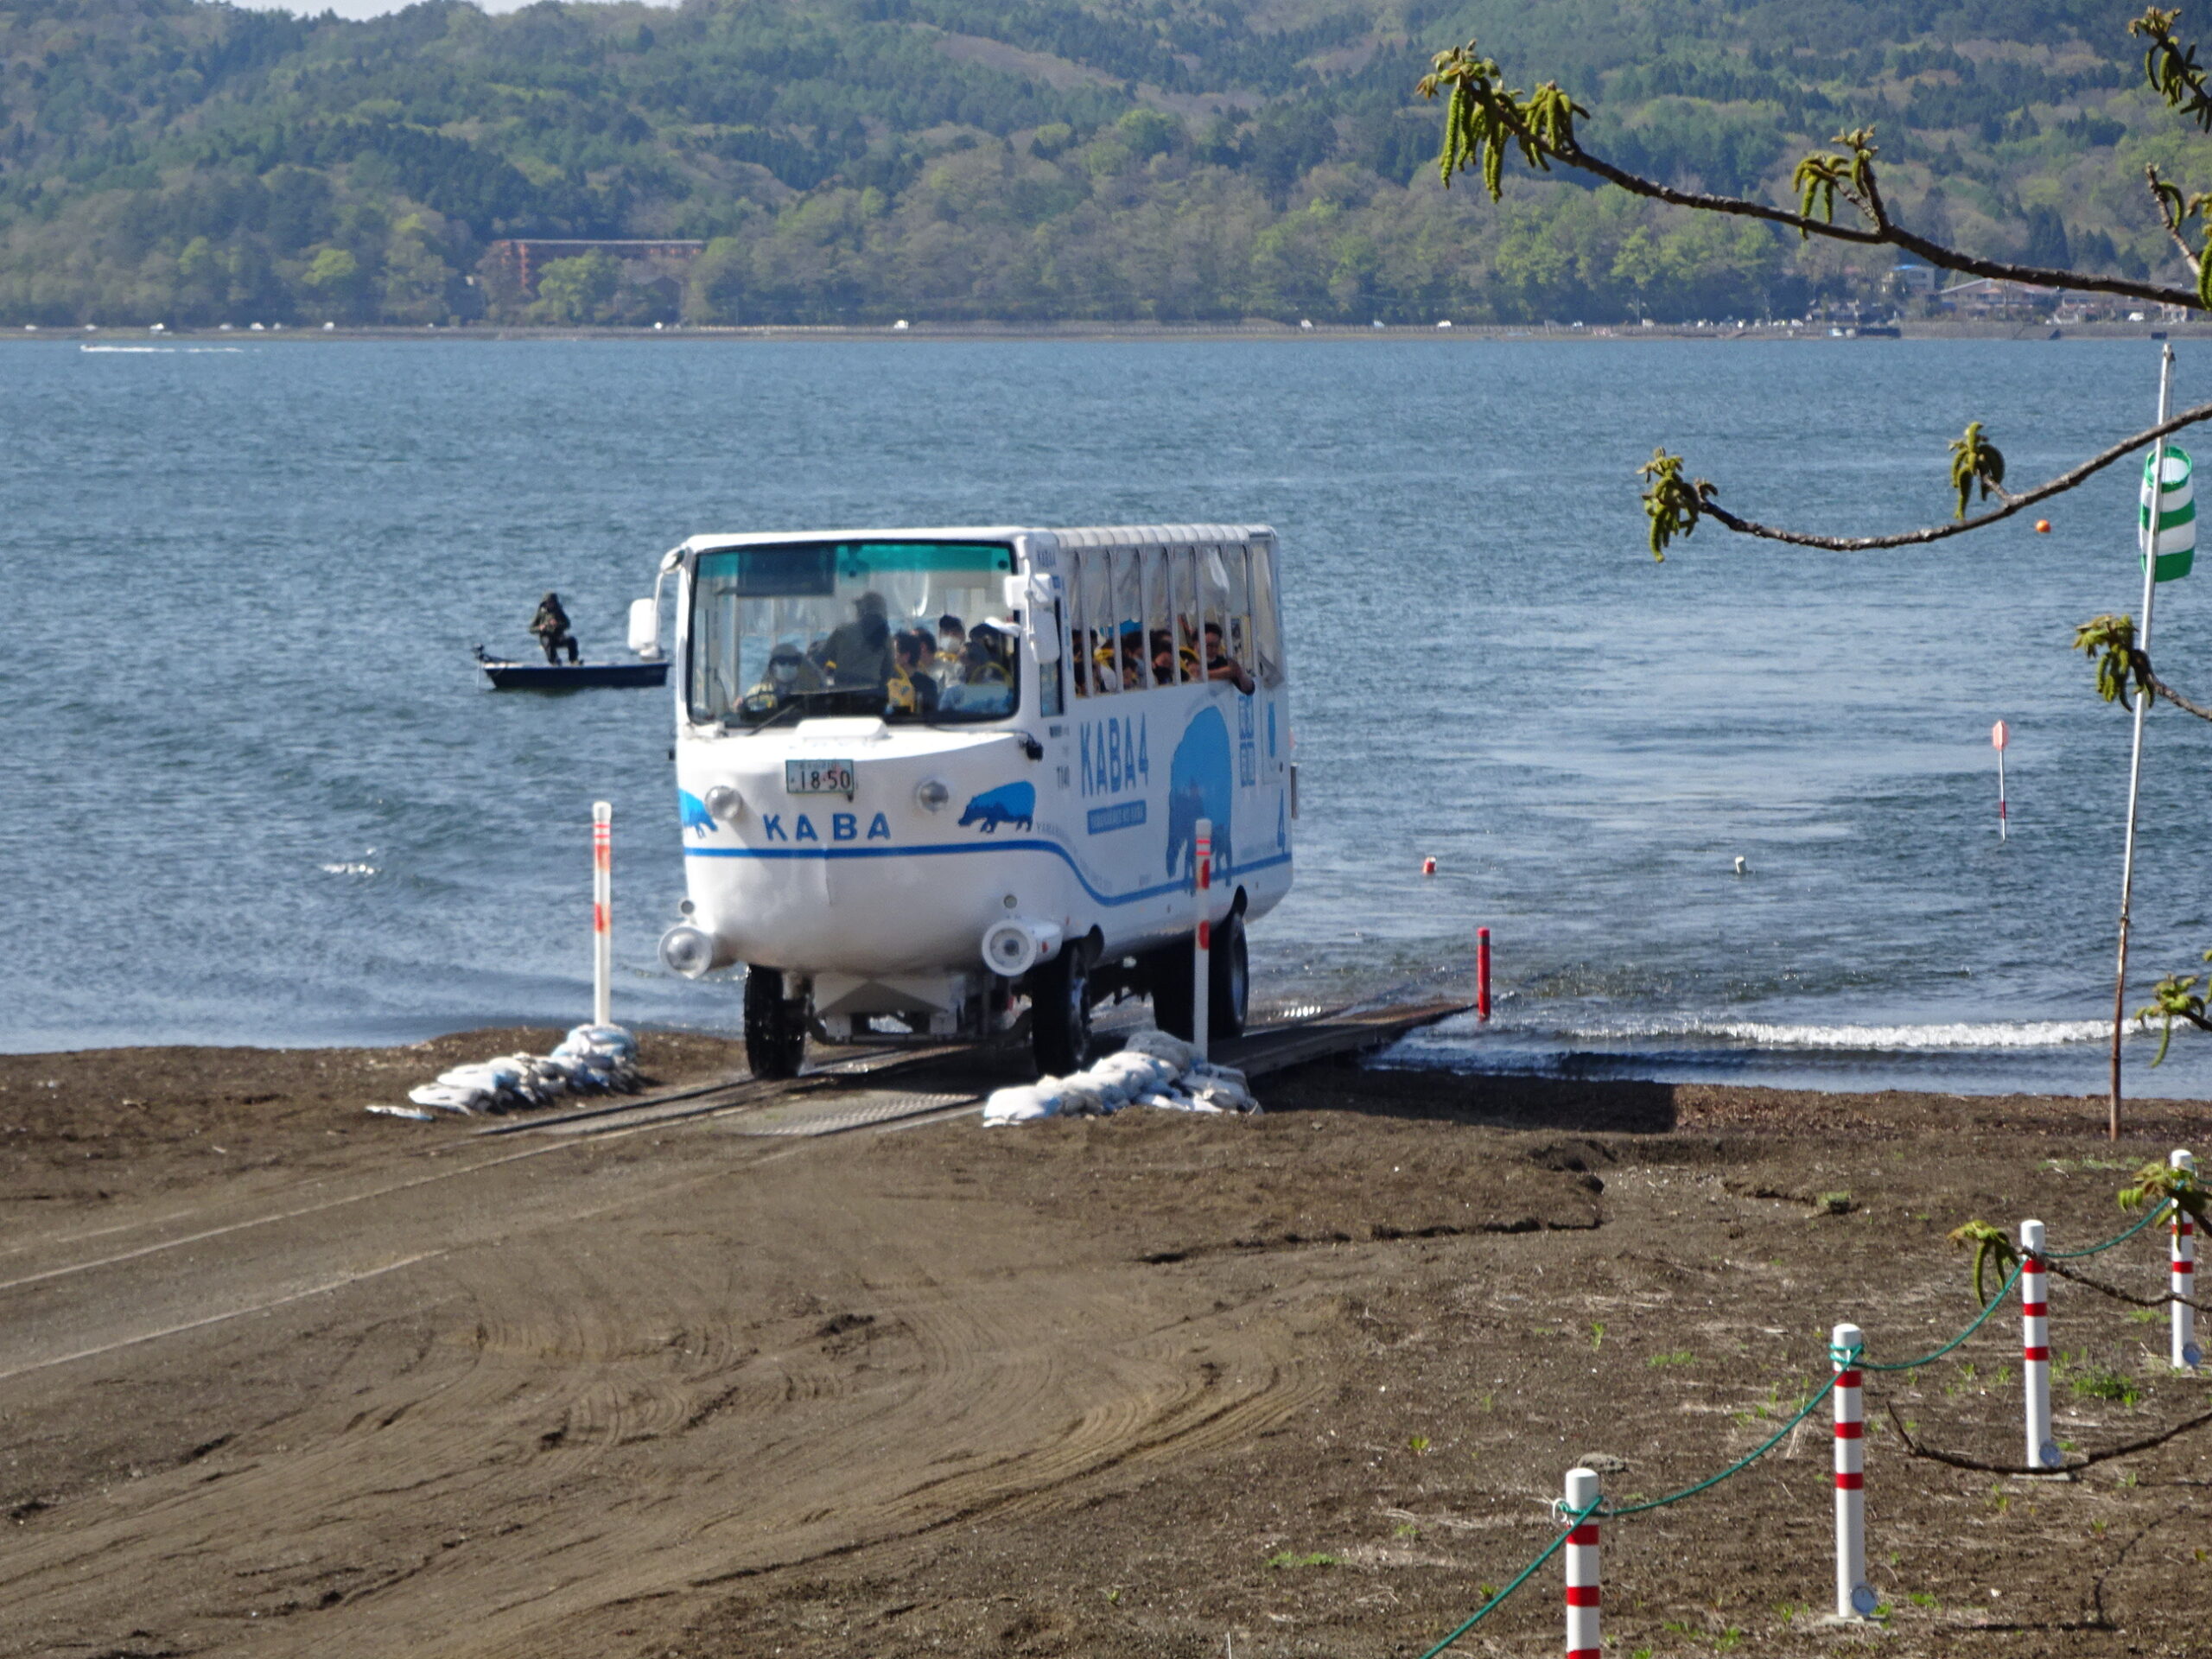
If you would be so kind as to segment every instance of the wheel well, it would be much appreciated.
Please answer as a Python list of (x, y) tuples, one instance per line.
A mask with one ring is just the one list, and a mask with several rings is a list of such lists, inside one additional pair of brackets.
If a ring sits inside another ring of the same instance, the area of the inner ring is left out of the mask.
[(1241, 919), (1246, 913), (1249, 908), (1249, 891), (1240, 884), (1237, 887), (1229, 912), (1229, 916)]

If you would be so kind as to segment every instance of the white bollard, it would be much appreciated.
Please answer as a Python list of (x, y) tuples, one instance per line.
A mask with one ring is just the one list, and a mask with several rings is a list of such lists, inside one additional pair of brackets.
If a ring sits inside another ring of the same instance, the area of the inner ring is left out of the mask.
[(611, 804), (602, 801), (593, 804), (594, 928), (594, 1024), (603, 1027), (611, 1024)]
[(1835, 1618), (1848, 1621), (1870, 1618), (1878, 1605), (1878, 1597), (1866, 1580), (1864, 1517), (1864, 1452), (1863, 1376), (1854, 1360), (1863, 1344), (1863, 1332), (1853, 1324), (1838, 1324), (1832, 1331), (1832, 1358), (1838, 1377), (1834, 1390), (1834, 1471), (1836, 1548)]
[(1211, 944), (1210, 891), (1212, 849), (1212, 826), (1210, 819), (1198, 819), (1194, 832), (1195, 852), (1194, 861), (1197, 921), (1194, 936), (1192, 1023), (1192, 1042), (1198, 1062), (1208, 1061), (1211, 987), (1210, 963)]
[(2051, 1433), (2047, 1294), (2043, 1255), (2045, 1245), (2045, 1227), (2040, 1220), (2026, 1220), (2021, 1225), (2022, 1271), (2019, 1278), (2023, 1321), (2023, 1372), (2025, 1418), (2026, 1464), (2031, 1467), (2057, 1468), (2063, 1457)]
[[(1565, 1548), (1566, 1659), (1602, 1659), (1600, 1630), (1599, 1525), (1593, 1514), (1569, 1531)], [(1575, 1468), (1567, 1472), (1564, 1485), (1566, 1516), (1570, 1519), (1594, 1504), (1599, 1497), (1599, 1475), (1587, 1468)]]
[[(2177, 1298), (2194, 1295), (2195, 1226), (2193, 1218), (2177, 1205), (2171, 1224), (2170, 1293)], [(2179, 1300), (2171, 1303), (2171, 1360), (2176, 1369), (2195, 1369), (2202, 1363), (2202, 1353), (2195, 1336), (2194, 1309)], [(2196, 1160), (2187, 1150), (2175, 1150), (2169, 1158), (2171, 1169), (2193, 1174)]]

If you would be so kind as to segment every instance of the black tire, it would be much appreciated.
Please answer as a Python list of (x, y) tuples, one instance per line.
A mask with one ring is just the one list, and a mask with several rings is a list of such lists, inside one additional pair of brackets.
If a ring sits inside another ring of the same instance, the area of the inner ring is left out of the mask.
[(748, 1065), (755, 1079), (782, 1080), (797, 1076), (804, 1061), (807, 1035), (806, 1011), (804, 1001), (785, 998), (781, 971), (755, 965), (748, 967), (744, 992), (744, 1033)]
[(1150, 953), (1145, 963), (1145, 976), (1155, 1025), (1162, 1031), (1189, 1041), (1193, 1033), (1193, 1002), (1192, 992), (1194, 976), (1193, 950), (1187, 942)]
[(1249, 969), (1245, 932), (1240, 914), (1231, 914), (1214, 930), (1210, 953), (1209, 1042), (1241, 1037), (1244, 1033), (1249, 1014)]
[(1064, 1076), (1080, 1069), (1086, 1062), (1090, 1039), (1090, 979), (1086, 953), (1081, 944), (1071, 942), (1055, 958), (1033, 969), (1028, 976), (1033, 1052), (1040, 1076)]

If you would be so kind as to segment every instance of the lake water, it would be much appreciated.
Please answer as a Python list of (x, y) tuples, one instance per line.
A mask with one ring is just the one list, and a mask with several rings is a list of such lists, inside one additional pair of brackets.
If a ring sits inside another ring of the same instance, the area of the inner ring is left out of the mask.
[[(538, 594), (559, 589), (589, 652), (613, 654), (659, 552), (693, 532), (858, 524), (1267, 520), (1282, 533), (1303, 800), (1297, 892), (1252, 939), (1262, 994), (1327, 995), (1469, 981), (1474, 927), (1494, 930), (1500, 1012), (1489, 1031), (1449, 1025), (1402, 1051), (1431, 1063), (1651, 1077), (2086, 1091), (2102, 1086), (2129, 729), (2067, 648), (2074, 622), (2138, 604), (2130, 466), (2050, 506), (2050, 535), (2021, 523), (1924, 550), (1834, 556), (1702, 532), (1659, 565), (1647, 553), (1633, 468), (1662, 441), (1751, 515), (1848, 533), (1933, 522), (1947, 514), (1945, 442), (1984, 418), (2019, 481), (2048, 476), (2150, 418), (2158, 349), (2148, 343), (1495, 341), (260, 343), (113, 352), (28, 343), (0, 352), (1, 581), (16, 641), (0, 663), (5, 721), (0, 1047), (403, 1039), (478, 1023), (570, 1020), (588, 1009), (588, 803), (616, 804), (618, 1017), (728, 1029), (735, 987), (671, 977), (654, 953), (683, 889), (663, 695), (489, 696), (467, 660), (473, 641), (519, 651)], [(2212, 729), (2164, 710), (2152, 717), (2136, 914), (2139, 985), (2212, 947), (2212, 884), (2202, 855)], [(2156, 655), (2177, 683), (2212, 691), (2212, 575), (2163, 588)], [(2212, 1094), (2212, 1039), (2189, 1035), (2161, 1073), (2133, 1072), (2133, 1090)], [(1999, 843), (1990, 723), (2011, 721), (2012, 839)], [(2212, 396), (2212, 351), (2183, 345), (2178, 400)]]

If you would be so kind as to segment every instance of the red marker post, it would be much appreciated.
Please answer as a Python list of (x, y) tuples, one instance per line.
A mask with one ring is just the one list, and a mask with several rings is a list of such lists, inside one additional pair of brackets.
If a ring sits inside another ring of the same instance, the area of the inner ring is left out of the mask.
[(1999, 818), (2000, 841), (2008, 839), (2008, 817), (2004, 756), (2009, 741), (2009, 731), (2005, 721), (1998, 721), (1992, 729), (1992, 743), (1997, 753), (1999, 787)]
[(593, 804), (593, 852), (594, 881), (593, 925), (594, 938), (594, 1023), (601, 1027), (611, 1023), (611, 804), (602, 801)]
[(1211, 978), (1211, 894), (1212, 853), (1212, 823), (1202, 818), (1195, 824), (1194, 872), (1196, 912), (1192, 995), (1192, 1042), (1199, 1062), (1209, 1058)]
[(1479, 1021), (1487, 1022), (1491, 1016), (1491, 951), (1490, 930), (1486, 926), (1478, 928), (1478, 983), (1477, 1010)]

